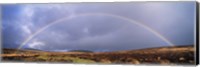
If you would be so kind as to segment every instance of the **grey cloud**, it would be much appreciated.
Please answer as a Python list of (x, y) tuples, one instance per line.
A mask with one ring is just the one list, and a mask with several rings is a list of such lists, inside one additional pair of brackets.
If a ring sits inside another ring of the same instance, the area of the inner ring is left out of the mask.
[[(29, 36), (38, 30), (52, 22), (61, 18), (70, 16), (71, 15), (76, 16), (77, 14), (90, 13), (106, 13), (113, 14), (130, 18), (146, 25), (150, 27), (164, 36), (177, 45), (193, 44), (193, 34), (194, 36), (193, 29), (194, 23), (190, 23), (194, 21), (194, 3), (104, 3), (86, 4), (81, 4), (41, 4), (33, 5), (31, 4), (21, 5), (22, 8), (20, 8), (21, 12), (18, 12), (17, 17), (11, 17), (15, 19), (6, 18), (3, 22), (3, 35), (5, 43), (10, 45), (18, 43), (12, 46), (16, 46), (15, 47), (19, 45), (24, 40)], [(32, 46), (38, 44), (43, 44), (42, 46), (38, 45), (35, 48), (47, 50), (60, 50), (81, 49), (85, 49), (97, 51), (118, 50), (135, 49), (151, 47), (168, 46), (166, 43), (152, 33), (145, 29), (137, 25), (127, 22), (127, 21), (111, 17), (101, 16), (84, 16), (82, 17), (78, 17), (68, 20), (59, 23), (52, 26), (40, 33), (31, 40), (26, 46), (29, 46), (32, 42)], [(25, 27), (23, 30), (23, 26)]]
[[(72, 19), (69, 23), (69, 21), (65, 23), (65, 22), (57, 24), (51, 27), (39, 34), (37, 38), (41, 41), (45, 42), (47, 44), (46, 45), (41, 47), (41, 49), (52, 50), (62, 50), (67, 49), (65, 50), (74, 49), (80, 49), (96, 51), (101, 50), (118, 50), (133, 49), (137, 49), (144, 48), (144, 46), (149, 45), (146, 43), (155, 43), (154, 47), (156, 47), (160, 46), (161, 42), (155, 35), (141, 27), (137, 25), (135, 25), (129, 22), (118, 19), (113, 18), (109, 20), (97, 20), (99, 19), (106, 18), (108, 17), (101, 17), (97, 16), (97, 18), (92, 17), (94, 18), (89, 17), (85, 18), (80, 18)], [(76, 19), (82, 19), (86, 21), (76, 21)], [(86, 28), (88, 29), (88, 33), (85, 33), (84, 30)], [(145, 35), (141, 33), (146, 33), (148, 37), (144, 37)], [(149, 40), (144, 43), (143, 40)], [(151, 39), (153, 39), (156, 41), (151, 41)], [(135, 30), (141, 30), (136, 32), (135, 31)], [(153, 36), (149, 38), (149, 35)], [(114, 19), (116, 20), (114, 21), (113, 19)], [(112, 20), (112, 22), (109, 21)], [(91, 19), (93, 20), (88, 20)], [(158, 44), (160, 45), (155, 45)]]

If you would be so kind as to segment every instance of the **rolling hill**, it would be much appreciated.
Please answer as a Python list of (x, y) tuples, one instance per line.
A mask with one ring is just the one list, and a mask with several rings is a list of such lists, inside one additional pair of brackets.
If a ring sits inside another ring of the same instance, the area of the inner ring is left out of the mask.
[(134, 50), (128, 50), (109, 52), (95, 52), (84, 50), (85, 51), (80, 50), (76, 50), (67, 52), (51, 52), (36, 50), (18, 50), (18, 52), (16, 55), (16, 49), (3, 49), (3, 54), (1, 54), (2, 58), (2, 61), (9, 62), (9, 61), (24, 62), (46, 62), (65, 63), (91, 63), (110, 64), (168, 64), (172, 65), (183, 64), (191, 64), (189, 65), (195, 64), (194, 55), (195, 50), (193, 45), (189, 45), (187, 46), (182, 46), (166, 47), (162, 47), (150, 48)]

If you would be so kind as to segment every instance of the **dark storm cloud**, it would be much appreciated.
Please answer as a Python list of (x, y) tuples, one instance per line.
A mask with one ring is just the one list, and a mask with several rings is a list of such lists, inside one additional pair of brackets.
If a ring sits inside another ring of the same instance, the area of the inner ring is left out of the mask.
[[(75, 18), (70, 21), (68, 21), (55, 25), (54, 26), (49, 28), (40, 34), (36, 38), (40, 39), (38, 40), (45, 43), (47, 45), (46, 46), (39, 49), (52, 50), (65, 50), (74, 49), (93, 50), (97, 51), (112, 50), (116, 50), (135, 49), (143, 48), (151, 47), (149, 46), (154, 47), (163, 46), (165, 45), (160, 45), (163, 41), (158, 38), (153, 34), (141, 27), (133, 24), (129, 22), (119, 19), (102, 16), (103, 17), (96, 17), (92, 16), (94, 17), (80, 18)], [(152, 45), (147, 46), (145, 46), (149, 44), (146, 43), (155, 43), (154, 45), (150, 46)], [(106, 19), (102, 21), (102, 18), (107, 18), (107, 21), (105, 21)], [(135, 30), (141, 30), (136, 32)], [(160, 44), (155, 44), (157, 43), (159, 43)], [(146, 34), (141, 34), (144, 33)], [(47, 34), (49, 35), (44, 35)], [(154, 40), (149, 40), (152, 39)], [(145, 39), (145, 43), (144, 41)]]
[[(13, 7), (18, 5), (8, 5), (12, 7), (7, 7), (7, 5), (3, 5), (3, 37), (3, 45), (6, 47), (12, 47), (10, 46), (16, 47), (20, 44), (29, 36), (33, 34), (38, 30), (52, 22), (59, 19), (64, 17), (77, 16), (77, 14), (90, 13), (106, 13), (113, 14), (130, 18), (146, 25), (157, 31), (176, 45), (180, 45), (193, 44), (193, 37), (194, 17), (194, 13), (195, 3), (191, 2), (171, 3), (163, 3), (157, 2), (159, 3), (104, 3), (82, 4), (38, 4), (32, 5), (28, 4), (24, 5), (20, 5), (21, 6), (12, 10), (14, 11), (10, 11)], [(142, 27), (124, 20), (117, 18), (105, 16), (84, 16), (82, 17), (78, 17), (68, 20), (63, 21), (48, 28), (37, 35), (27, 43), (24, 47), (40, 49), (45, 50), (67, 50), (80, 49), (98, 51), (105, 51), (135, 49), (164, 46), (170, 46), (166, 42), (161, 39), (151, 32)]]
[[(18, 46), (19, 44), (20, 43), (16, 41), (20, 41), (22, 37), (23, 36), (17, 33), (18, 32), (24, 32), (19, 30), (21, 29), (15, 26), (17, 26), (20, 24), (14, 20), (18, 20), (19, 14), (18, 14), (20, 11), (20, 7), (22, 6), (18, 5), (14, 6), (10, 5), (4, 5), (4, 7), (2, 7), (2, 12), (1, 10), (2, 14), (1, 13), (2, 17), (2, 23), (3, 21), (2, 26), (2, 32), (3, 30), (2, 35), (3, 41), (2, 39), (3, 47), (7, 47), (14, 48)], [(16, 33), (15, 35), (12, 33)], [(16, 12), (13, 12), (14, 11)]]

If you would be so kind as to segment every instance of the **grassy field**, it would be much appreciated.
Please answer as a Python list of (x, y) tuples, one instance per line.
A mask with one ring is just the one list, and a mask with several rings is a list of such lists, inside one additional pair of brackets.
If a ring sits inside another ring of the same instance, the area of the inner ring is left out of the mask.
[(37, 50), (19, 50), (19, 52), (17, 54), (13, 53), (17, 50), (15, 49), (3, 49), (3, 54), (1, 54), (2, 60), (3, 61), (7, 62), (11, 61), (22, 62), (46, 62), (65, 63), (86, 63), (91, 64), (95, 63), (102, 64), (168, 64), (174, 65), (181, 64), (195, 64), (194, 57), (194, 47), (192, 46), (179, 46), (177, 47), (167, 47), (151, 48), (136, 50), (117, 51), (113, 52), (48, 52)]

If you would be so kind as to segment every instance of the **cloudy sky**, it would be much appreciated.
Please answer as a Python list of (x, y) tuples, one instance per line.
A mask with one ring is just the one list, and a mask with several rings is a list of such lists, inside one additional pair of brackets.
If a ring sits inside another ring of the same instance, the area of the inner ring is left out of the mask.
[[(176, 46), (181, 45), (189, 45), (194, 44), (194, 39), (195, 9), (195, 2), (141, 2), (137, 3), (82, 3), (60, 4), (7, 4), (1, 5), (2, 9), (2, 26), (3, 48), (17, 48), (29, 37), (42, 28), (62, 18), (73, 17), (73, 18), (67, 20), (59, 21), (58, 23), (54, 24), (43, 30), (28, 41), (22, 48), (31, 48), (44, 50), (57, 51), (77, 50), (77, 49), (81, 50), (102, 51), (108, 51), (125, 50), (146, 48), (155, 47), (167, 46), (171, 46), (159, 37), (147, 29), (141, 26), (126, 20), (110, 16), (102, 15), (94, 15), (97, 13), (108, 14), (125, 17), (135, 21), (140, 24), (147, 26), (157, 32)], [(91, 16), (79, 16), (79, 14), (91, 14), (95, 14)]]

